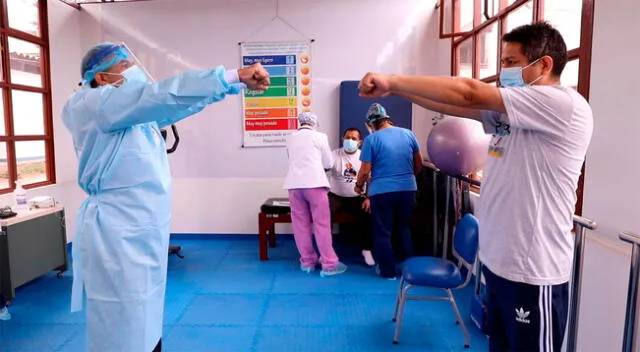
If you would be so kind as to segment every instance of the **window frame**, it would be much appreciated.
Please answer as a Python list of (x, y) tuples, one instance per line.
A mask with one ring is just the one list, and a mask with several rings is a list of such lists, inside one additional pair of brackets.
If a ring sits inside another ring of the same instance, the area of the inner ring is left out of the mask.
[[(46, 180), (37, 182), (24, 184), (23, 188), (34, 188), (56, 183), (54, 145), (52, 97), (50, 67), (50, 50), (47, 0), (37, 0), (39, 28), (39, 36), (38, 36), (9, 27), (9, 13), (8, 0), (0, 0), (0, 47), (7, 49), (1, 52), (2, 78), (0, 82), (4, 109), (3, 114), (5, 126), (5, 133), (0, 136), (0, 143), (4, 143), (6, 150), (6, 158), (8, 173), (8, 188), (0, 188), (0, 194), (11, 193), (15, 188), (15, 183), (18, 179), (18, 164), (16, 154), (16, 142), (35, 141), (43, 141), (45, 148), (44, 152), (45, 172)], [(40, 74), (42, 81), (41, 87), (11, 83), (11, 54), (9, 50), (9, 37), (40, 46)], [(42, 95), (44, 135), (16, 135), (14, 130), (13, 91), (38, 93)]]
[[(458, 54), (458, 46), (466, 40), (472, 40), (472, 73), (473, 77), (487, 83), (497, 83), (499, 72), (499, 60), (502, 48), (501, 39), (505, 31), (505, 19), (512, 13), (530, 1), (533, 5), (533, 15), (532, 22), (544, 20), (544, 0), (518, 0), (507, 6), (509, 0), (500, 0), (500, 10), (494, 15), (488, 18), (482, 19), (481, 2), (486, 0), (474, 0), (474, 21), (472, 31), (455, 33), (456, 19), (460, 19), (459, 6), (452, 6), (453, 33), (443, 37), (444, 0), (440, 0), (440, 6), (441, 38), (451, 38), (451, 75), (458, 76), (460, 65)], [(594, 8), (594, 0), (582, 0), (582, 5), (580, 39), (580, 45), (576, 48), (569, 48), (567, 61), (580, 60), (578, 70), (578, 83), (577, 90), (585, 99), (589, 100), (589, 94), (591, 62)], [(477, 45), (479, 34), (496, 22), (498, 23), (498, 67), (495, 75), (484, 77), (479, 77), (481, 48)], [(583, 164), (577, 191), (576, 215), (582, 214), (584, 186), (585, 165)], [(472, 173), (471, 178), (482, 180), (478, 175)], [(473, 191), (479, 192), (479, 187), (472, 186)], [(460, 0), (447, 0), (457, 4)]]

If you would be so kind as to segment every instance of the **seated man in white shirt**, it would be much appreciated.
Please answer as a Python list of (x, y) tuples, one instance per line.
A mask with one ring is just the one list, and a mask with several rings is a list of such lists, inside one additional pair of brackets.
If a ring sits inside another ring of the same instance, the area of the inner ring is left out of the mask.
[(342, 143), (343, 147), (332, 151), (333, 166), (328, 173), (331, 190), (329, 194), (329, 198), (332, 215), (339, 213), (348, 213), (353, 215), (357, 219), (355, 223), (351, 224), (345, 224), (349, 230), (357, 235), (364, 259), (367, 265), (371, 266), (376, 265), (371, 252), (373, 244), (371, 225), (371, 219), (369, 211), (369, 199), (355, 192), (354, 187), (355, 181), (361, 165), (359, 148), (362, 142), (362, 136), (360, 131), (356, 128), (347, 128), (343, 134)]

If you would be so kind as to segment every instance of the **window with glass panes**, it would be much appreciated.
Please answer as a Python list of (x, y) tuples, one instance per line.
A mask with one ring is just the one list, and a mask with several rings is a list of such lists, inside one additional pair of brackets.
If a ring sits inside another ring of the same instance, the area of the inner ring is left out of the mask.
[(18, 179), (28, 188), (54, 183), (55, 177), (51, 91), (51, 85), (49, 71), (49, 47), (47, 27), (47, 0), (0, 0), (0, 45), (3, 49), (0, 62), (0, 109), (4, 115), (0, 122), (0, 193), (10, 192)]

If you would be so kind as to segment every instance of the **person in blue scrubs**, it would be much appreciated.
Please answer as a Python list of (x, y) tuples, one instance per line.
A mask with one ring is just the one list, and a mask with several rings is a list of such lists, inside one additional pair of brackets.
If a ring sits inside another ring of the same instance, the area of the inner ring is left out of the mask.
[[(362, 162), (355, 187), (356, 193), (365, 194), (363, 187), (369, 176), (372, 176), (367, 191), (370, 202), (374, 240), (373, 251), (374, 258), (377, 265), (376, 271), (382, 278), (395, 279), (397, 275), (396, 266), (397, 262), (401, 262), (412, 256), (413, 248), (410, 227), (417, 188), (416, 176), (422, 169), (422, 158), (417, 140), (413, 132), (407, 129), (394, 126), (384, 107), (375, 102), (368, 110), (366, 120), (367, 128), (373, 133), (365, 138), (360, 157)], [(392, 244), (392, 235), (398, 235), (398, 254), (394, 250)]]
[(63, 108), (62, 118), (73, 139), (76, 154), (79, 160), (78, 184), (88, 196), (77, 213), (77, 227), (73, 241), (73, 276), (72, 311), (80, 310), (86, 292), (87, 312), (87, 352), (143, 352), (160, 351), (167, 269), (169, 235), (171, 219), (171, 178), (165, 144), (159, 129), (202, 111), (208, 105), (224, 99), (228, 94), (238, 94), (244, 87), (265, 91), (269, 85), (269, 73), (259, 64), (237, 70), (226, 70), (221, 66), (211, 70), (190, 71), (156, 82), (151, 81), (146, 72), (124, 44), (103, 43), (91, 48), (82, 59), (81, 70), (83, 89), (72, 96)]

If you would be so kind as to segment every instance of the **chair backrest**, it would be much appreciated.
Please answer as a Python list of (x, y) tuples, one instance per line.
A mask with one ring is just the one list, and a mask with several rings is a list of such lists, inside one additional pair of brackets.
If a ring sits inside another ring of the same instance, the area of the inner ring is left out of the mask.
[(478, 248), (478, 241), (479, 233), (478, 220), (474, 215), (467, 213), (461, 218), (456, 227), (453, 237), (453, 254), (463, 261), (467, 267), (471, 267), (474, 265)]

